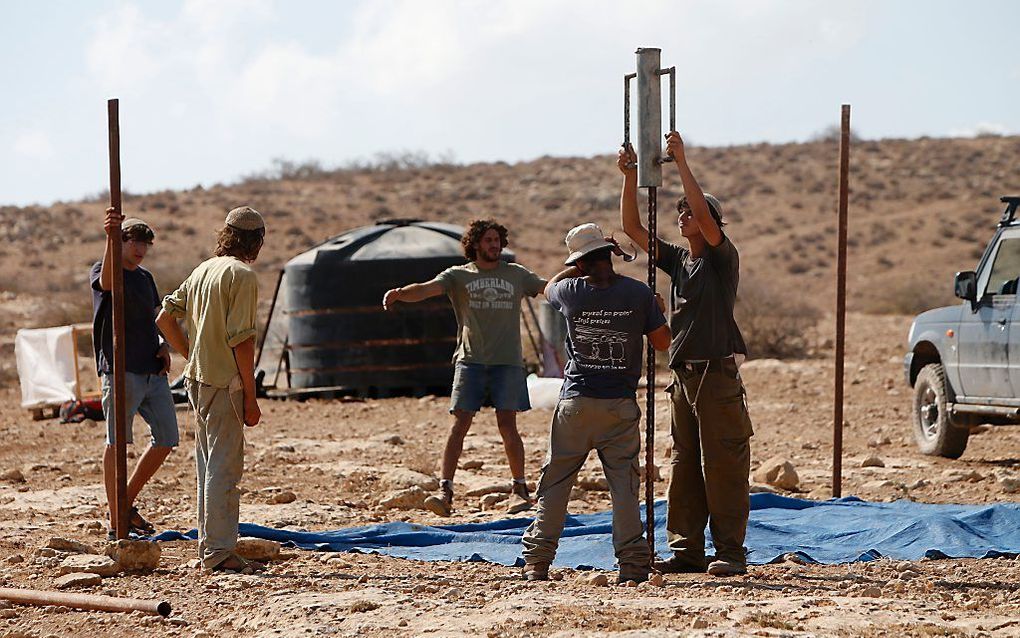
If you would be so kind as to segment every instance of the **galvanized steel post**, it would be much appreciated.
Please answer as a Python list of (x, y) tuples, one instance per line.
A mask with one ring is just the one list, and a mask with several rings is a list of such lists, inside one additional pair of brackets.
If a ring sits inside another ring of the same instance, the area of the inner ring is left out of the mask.
[[(636, 161), (638, 186), (648, 189), (647, 227), (648, 231), (648, 262), (647, 275), (649, 288), (654, 292), (656, 288), (657, 238), (657, 189), (662, 183), (661, 164), (673, 160), (662, 155), (661, 104), (661, 76), (668, 73), (670, 82), (669, 121), (671, 130), (675, 128), (675, 67), (660, 69), (660, 48), (638, 48), (637, 53), (637, 72), (624, 76), (624, 148), (630, 147), (630, 79), (637, 78), (638, 126)], [(646, 356), (645, 508), (646, 534), (651, 560), (655, 560), (654, 531), (655, 527), (654, 504), (655, 374), (656, 357), (654, 348), (648, 342)]]

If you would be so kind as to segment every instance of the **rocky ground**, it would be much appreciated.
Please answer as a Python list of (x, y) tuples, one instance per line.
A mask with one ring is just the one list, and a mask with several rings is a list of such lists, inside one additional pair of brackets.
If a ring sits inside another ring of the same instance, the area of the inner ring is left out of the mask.
[[(195, 543), (163, 542), (156, 571), (92, 576), (67, 591), (167, 600), (174, 607), (170, 617), (0, 605), (0, 636), (286, 636), (355, 635), (620, 636), (637, 635), (1020, 636), (1020, 560), (946, 560), (817, 566), (789, 562), (752, 568), (747, 577), (723, 580), (701, 575), (666, 577), (662, 586), (617, 587), (592, 583), (592, 573), (561, 569), (558, 581), (524, 584), (515, 569), (485, 564), (423, 563), (377, 556), (284, 550), (264, 573), (252, 575), (207, 574), (194, 567)], [(481, 415), (466, 443), (462, 470), (457, 473), (458, 511), (447, 521), (420, 509), (396, 509), (392, 495), (413, 486), (430, 488), (448, 421), (445, 397), (355, 401), (263, 402), (264, 423), (249, 432), (241, 520), (317, 531), (397, 519), (426, 523), (490, 520), (504, 515), (492, 489), (509, 475), (492, 414)], [(910, 390), (902, 379), (901, 358), (908, 318), (853, 315), (849, 319), (844, 493), (870, 499), (976, 503), (1017, 501), (1016, 480), (1020, 472), (1020, 428), (978, 428), (964, 457), (957, 461), (921, 456), (912, 442), (909, 419)], [(104, 502), (99, 485), (103, 424), (60, 425), (55, 421), (34, 421), (18, 407), (16, 389), (6, 389), (0, 423), (0, 586), (54, 590), (64, 571), (84, 568), (109, 573), (118, 568), (102, 556), (70, 558), (90, 549), (52, 540), (57, 537), (104, 552)], [(753, 468), (764, 471), (775, 457), (789, 462), (798, 477), (784, 493), (820, 500), (830, 495), (832, 362), (824, 357), (789, 361), (751, 360), (743, 367), (755, 429)], [(162, 529), (190, 529), (194, 522), (193, 420), (182, 410), (183, 444), (143, 493), (138, 506)], [(520, 418), (531, 476), (537, 478), (551, 411), (537, 408)], [(592, 481), (570, 503), (575, 514), (608, 509), (608, 495)], [(668, 442), (665, 395), (658, 394), (656, 456), (665, 465)], [(597, 461), (590, 460), (583, 474), (597, 477)], [(414, 489), (402, 495), (411, 507), (418, 498)], [(135, 440), (144, 440), (144, 425), (135, 424)]]

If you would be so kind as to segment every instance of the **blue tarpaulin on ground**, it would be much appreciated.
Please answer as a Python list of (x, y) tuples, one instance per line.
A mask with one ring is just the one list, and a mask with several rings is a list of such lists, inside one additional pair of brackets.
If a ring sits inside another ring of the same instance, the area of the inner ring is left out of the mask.
[[(763, 564), (775, 561), (785, 554), (796, 552), (806, 561), (830, 564), (872, 560), (881, 557), (905, 560), (928, 558), (980, 558), (1020, 554), (1020, 503), (981, 505), (955, 505), (927, 504), (903, 500), (890, 503), (866, 502), (853, 497), (818, 502), (764, 493), (752, 495), (746, 542), (749, 563)], [(371, 552), (424, 561), (485, 561), (506, 565), (521, 564), (521, 535), (531, 521), (530, 517), (437, 527), (404, 522), (396, 522), (322, 532), (297, 532), (241, 523), (240, 535), (269, 539), (307, 550)], [(613, 569), (615, 562), (611, 538), (611, 514), (609, 512), (568, 517), (554, 565), (563, 567)], [(656, 503), (656, 549), (660, 555), (668, 555), (665, 537), (665, 501)], [(163, 542), (196, 537), (194, 529), (186, 535), (176, 532), (164, 532), (155, 538)]]

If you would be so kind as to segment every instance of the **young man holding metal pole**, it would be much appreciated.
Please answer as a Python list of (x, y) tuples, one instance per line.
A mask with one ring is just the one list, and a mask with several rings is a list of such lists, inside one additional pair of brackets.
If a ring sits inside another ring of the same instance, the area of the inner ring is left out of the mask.
[(107, 425), (106, 447), (103, 458), (104, 480), (111, 520), (110, 539), (114, 539), (115, 497), (115, 418), (112, 393), (113, 349), (112, 304), (113, 242), (122, 241), (121, 260), (125, 294), (125, 352), (126, 373), (125, 378), (126, 442), (131, 443), (134, 413), (140, 413), (150, 428), (150, 444), (144, 451), (127, 483), (127, 502), (130, 532), (148, 534), (155, 531), (152, 525), (141, 516), (133, 504), (139, 493), (180, 441), (175, 408), (167, 379), (170, 363), (168, 345), (160, 340), (155, 320), (160, 300), (153, 277), (141, 264), (154, 240), (154, 233), (149, 225), (137, 218), (126, 219), (113, 208), (108, 208), (104, 225), (108, 240), (103, 259), (92, 267), (89, 278), (93, 299), (93, 342), (98, 373), (101, 377), (103, 411)]
[(548, 450), (537, 493), (538, 507), (536, 519), (523, 536), (526, 580), (546, 580), (565, 521), (568, 502), (577, 475), (592, 449), (597, 450), (612, 497), (614, 550), (620, 567), (618, 582), (647, 580), (650, 566), (649, 547), (643, 534), (639, 500), (640, 409), (635, 398), (643, 360), (643, 335), (656, 350), (667, 350), (671, 338), (659, 301), (646, 284), (614, 272), (612, 254), (623, 254), (614, 240), (605, 238), (597, 225), (590, 223), (575, 227), (566, 235), (569, 267), (552, 278), (545, 289), (547, 301), (567, 318), (567, 361), (561, 393), (552, 422)]
[[(739, 276), (739, 253), (724, 233), (721, 206), (715, 198), (703, 192), (688, 165), (681, 136), (673, 130), (666, 136), (668, 151), (676, 165), (686, 194), (677, 202), (679, 230), (689, 245), (685, 248), (658, 239), (656, 265), (671, 277), (670, 327), (673, 339), (669, 349), (671, 410), (672, 458), (668, 502), (667, 539), (673, 557), (653, 564), (662, 573), (693, 573), (706, 571), (705, 526), (710, 524), (716, 559), (706, 566), (709, 574), (720, 576), (746, 574), (745, 536), (749, 510), (750, 437), (753, 433), (738, 367), (747, 351), (733, 315)], [(642, 250), (648, 251), (648, 236), (638, 212), (636, 170), (632, 167), (636, 159), (629, 146), (619, 152), (618, 167), (625, 176), (620, 205), (623, 230)]]
[(508, 230), (492, 220), (474, 220), (464, 234), (461, 241), (468, 264), (447, 269), (428, 282), (412, 284), (387, 291), (383, 299), (383, 307), (390, 310), (396, 301), (412, 303), (445, 294), (450, 298), (458, 322), (458, 343), (454, 356), (455, 368), (450, 407), (454, 420), (445, 445), (442, 461), (440, 492), (425, 499), (425, 507), (443, 517), (451, 515), (453, 500), (453, 480), (465, 438), (475, 415), (489, 398), (495, 409), (498, 429), (502, 439), (513, 479), (507, 513), (519, 513), (532, 507), (525, 477), (523, 442), (517, 429), (516, 413), (530, 409), (521, 345), (520, 322), (522, 297), (536, 297), (544, 288), (547, 281), (522, 266), (505, 262), (499, 257), (508, 243)]
[[(262, 415), (256, 399), (254, 361), (258, 288), (256, 275), (249, 265), (256, 260), (264, 242), (265, 226), (262, 216), (251, 207), (243, 206), (231, 210), (217, 236), (216, 256), (199, 264), (176, 291), (164, 298), (157, 322), (172, 347), (188, 359), (184, 372), (189, 400), (196, 419), (196, 457), (198, 488), (198, 518), (199, 554), (203, 567), (212, 570), (249, 571), (261, 568), (259, 564), (243, 559), (234, 552), (238, 535), (239, 499), (238, 485), (243, 470), (244, 426), (253, 427), (259, 423)], [(177, 322), (178, 317), (186, 320), (187, 337)]]

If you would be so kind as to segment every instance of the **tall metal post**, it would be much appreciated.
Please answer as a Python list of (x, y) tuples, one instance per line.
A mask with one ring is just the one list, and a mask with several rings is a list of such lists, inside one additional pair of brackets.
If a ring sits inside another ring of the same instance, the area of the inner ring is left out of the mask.
[[(127, 470), (126, 437), (127, 430), (125, 398), (125, 327), (122, 252), (122, 240), (119, 232), (112, 242), (112, 307), (113, 329), (113, 382), (115, 470), (114, 530), (117, 539), (128, 538), (129, 526), (129, 509), (127, 505)], [(118, 214), (122, 213), (119, 141), (119, 101), (111, 98), (108, 102), (109, 157), (110, 171), (110, 205)]]
[(834, 413), (833, 432), (833, 459), (832, 494), (835, 499), (841, 496), (843, 432), (845, 332), (846, 298), (848, 188), (850, 129), (850, 105), (844, 104), (841, 108), (841, 130), (839, 154), (838, 246), (835, 363)]
[[(648, 285), (652, 291), (656, 291), (657, 235), (657, 189), (662, 183), (661, 164), (672, 160), (662, 155), (661, 104), (661, 75), (670, 74), (670, 128), (675, 128), (675, 68), (660, 69), (660, 48), (640, 48), (636, 50), (638, 72), (624, 76), (624, 148), (630, 148), (630, 79), (637, 79), (638, 127), (636, 161), (638, 187), (648, 189), (647, 227), (648, 231)], [(655, 409), (655, 369), (656, 360), (654, 348), (648, 342), (646, 356), (645, 505), (646, 523), (646, 536), (652, 560), (655, 560), (654, 471)]]

